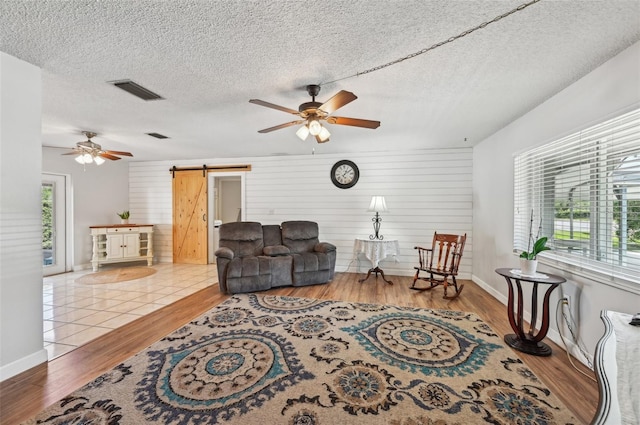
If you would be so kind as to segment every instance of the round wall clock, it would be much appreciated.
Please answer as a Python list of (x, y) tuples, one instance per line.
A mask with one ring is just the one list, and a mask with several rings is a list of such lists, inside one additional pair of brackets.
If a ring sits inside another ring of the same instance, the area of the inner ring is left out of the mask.
[(333, 165), (330, 176), (333, 183), (337, 188), (346, 189), (353, 187), (358, 182), (359, 176), (359, 170), (356, 164), (349, 160), (340, 160)]

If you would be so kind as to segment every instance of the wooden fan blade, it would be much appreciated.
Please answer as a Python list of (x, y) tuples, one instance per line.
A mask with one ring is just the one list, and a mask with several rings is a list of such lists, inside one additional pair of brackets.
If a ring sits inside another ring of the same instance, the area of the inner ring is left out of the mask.
[(329, 114), (351, 102), (358, 98), (357, 96), (351, 92), (346, 91), (342, 90), (335, 95), (323, 104), (317, 109), (319, 109)]
[(114, 155), (107, 153), (101, 153), (97, 155), (99, 156), (106, 159), (115, 160), (119, 160), (122, 159)]
[(319, 143), (325, 143), (330, 141), (330, 139), (328, 138), (324, 140), (321, 139), (319, 135), (316, 135), (315, 138), (318, 144)]
[(306, 120), (298, 120), (276, 126), (268, 128), (261, 130), (257, 131), (260, 133), (266, 133), (277, 130), (306, 122)]
[(343, 125), (360, 127), (374, 129), (378, 128), (380, 125), (380, 121), (367, 120), (354, 118), (340, 117), (333, 116), (327, 118), (327, 122), (331, 124)]
[(133, 155), (129, 152), (120, 151), (106, 150), (107, 151), (103, 151), (103, 152), (108, 154), (124, 156), (133, 157)]
[(298, 111), (271, 103), (267, 102), (257, 99), (252, 99), (248, 102), (255, 104), (279, 110), (285, 112), (290, 113), (295, 115), (299, 115)]

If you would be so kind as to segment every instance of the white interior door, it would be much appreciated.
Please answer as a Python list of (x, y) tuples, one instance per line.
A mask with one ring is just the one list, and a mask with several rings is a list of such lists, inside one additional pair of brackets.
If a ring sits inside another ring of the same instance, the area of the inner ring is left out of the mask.
[(67, 232), (66, 225), (67, 219), (66, 214), (67, 208), (66, 204), (67, 200), (67, 177), (63, 175), (48, 174), (42, 173), (42, 226), (43, 236), (42, 240), (43, 260), (43, 276), (51, 275), (61, 273), (67, 271), (67, 249), (66, 236)]

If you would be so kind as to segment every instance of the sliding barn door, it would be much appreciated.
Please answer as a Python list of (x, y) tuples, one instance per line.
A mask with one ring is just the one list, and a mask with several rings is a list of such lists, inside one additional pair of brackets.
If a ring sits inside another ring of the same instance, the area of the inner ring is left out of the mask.
[(207, 175), (203, 170), (192, 170), (175, 172), (173, 180), (173, 263), (208, 264), (207, 223)]

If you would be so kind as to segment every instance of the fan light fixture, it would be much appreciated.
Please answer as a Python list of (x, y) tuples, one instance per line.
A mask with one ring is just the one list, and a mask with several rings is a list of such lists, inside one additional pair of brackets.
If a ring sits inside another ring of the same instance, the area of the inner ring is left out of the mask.
[(121, 156), (134, 156), (129, 152), (107, 150), (103, 150), (100, 145), (90, 140), (97, 135), (96, 133), (88, 131), (81, 132), (87, 137), (87, 141), (78, 142), (71, 152), (66, 153), (62, 155), (75, 155), (74, 160), (80, 164), (83, 165), (94, 163), (99, 166), (105, 163), (106, 159), (113, 160), (119, 160)]
[(102, 165), (105, 161), (104, 159), (97, 155), (93, 155), (90, 153), (79, 154), (75, 159), (75, 161), (82, 165), (87, 164), (91, 164), (89, 163), (95, 162), (96, 165)]
[(282, 111), (300, 117), (296, 120), (258, 131), (260, 133), (266, 133), (296, 125), (303, 124), (295, 133), (301, 140), (306, 140), (310, 133), (315, 138), (318, 143), (323, 143), (328, 142), (331, 135), (327, 128), (320, 121), (324, 121), (329, 124), (342, 125), (373, 129), (377, 128), (381, 125), (379, 121), (343, 117), (339, 117), (331, 115), (335, 111), (358, 98), (353, 93), (343, 90), (339, 92), (327, 101), (323, 103), (317, 102), (315, 99), (320, 90), (320, 85), (307, 85), (307, 91), (312, 98), (312, 102), (306, 102), (299, 105), (298, 110), (292, 109), (257, 99), (252, 99), (248, 102)]
[(318, 139), (319, 142), (323, 142), (328, 141), (331, 135), (327, 128), (323, 126), (318, 120), (312, 119), (306, 124), (301, 127), (296, 133), (299, 138), (304, 141), (310, 134)]

